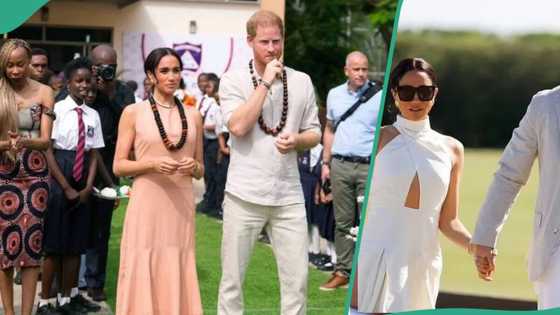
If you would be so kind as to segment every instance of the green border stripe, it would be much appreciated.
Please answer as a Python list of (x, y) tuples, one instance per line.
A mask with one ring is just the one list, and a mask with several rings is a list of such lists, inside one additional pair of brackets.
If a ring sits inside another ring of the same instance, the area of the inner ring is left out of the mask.
[(48, 0), (3, 0), (1, 5), (0, 14), (0, 34), (6, 33), (11, 31), (18, 27), (26, 21), (30, 17), (40, 8), (48, 2)]
[(371, 161), (369, 168), (365, 191), (364, 199), (362, 203), (360, 219), (360, 226), (355, 245), (355, 248), (349, 285), (344, 310), (345, 311), (344, 315), (348, 314), (354, 285), (354, 277), (357, 265), (359, 255), (362, 233), (363, 222), (365, 221), (370, 187), (375, 163), (375, 159), (379, 139), (379, 135), (383, 118), (383, 115), (388, 88), (389, 78), (392, 67), (392, 63), (394, 55), (397, 39), (398, 25), (401, 8), (404, 0), (398, 0), (397, 8), (395, 14), (395, 18), (392, 32), (391, 41), (387, 58), (381, 101), (377, 121), (377, 125), (374, 137), (374, 142), (372, 150)]

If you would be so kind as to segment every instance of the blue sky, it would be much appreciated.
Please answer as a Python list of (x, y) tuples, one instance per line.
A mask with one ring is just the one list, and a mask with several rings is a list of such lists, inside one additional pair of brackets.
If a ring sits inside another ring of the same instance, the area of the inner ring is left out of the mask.
[(429, 28), (455, 30), (460, 29), (469, 29), (495, 33), (504, 35), (522, 33), (547, 32), (560, 33), (560, 1), (556, 0), (425, 0), (404, 0), (399, 21), (399, 29), (416, 29)]

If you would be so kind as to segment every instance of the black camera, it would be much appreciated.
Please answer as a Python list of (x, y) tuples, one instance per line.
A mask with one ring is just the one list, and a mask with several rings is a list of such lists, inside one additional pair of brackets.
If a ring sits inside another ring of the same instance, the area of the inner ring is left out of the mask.
[(330, 194), (332, 191), (331, 187), (331, 183), (330, 179), (327, 179), (322, 183), (321, 188), (326, 195)]
[(96, 66), (96, 72), (97, 76), (98, 76), (105, 81), (111, 81), (115, 79), (117, 65), (115, 64), (102, 64)]

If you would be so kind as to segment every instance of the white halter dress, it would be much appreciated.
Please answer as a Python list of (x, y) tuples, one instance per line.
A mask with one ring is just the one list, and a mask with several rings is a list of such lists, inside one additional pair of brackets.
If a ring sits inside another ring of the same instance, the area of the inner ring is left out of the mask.
[[(447, 194), (452, 166), (452, 154), (446, 143), (446, 137), (430, 128), (429, 118), (422, 121), (409, 121), (399, 115), (393, 126), (401, 133), (385, 145), (376, 157), (365, 222), (363, 228), (358, 263), (358, 311), (367, 313), (374, 312), (390, 313), (435, 308), (442, 265), (441, 251), (438, 239), (438, 226), (440, 211)], [(417, 174), (420, 188), (420, 198), (419, 209), (409, 208), (404, 205), (412, 181)]]

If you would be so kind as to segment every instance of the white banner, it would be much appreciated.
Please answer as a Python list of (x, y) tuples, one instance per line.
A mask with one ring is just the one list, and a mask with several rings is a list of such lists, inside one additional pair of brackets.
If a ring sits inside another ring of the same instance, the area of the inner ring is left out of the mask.
[(143, 66), (145, 59), (153, 49), (161, 47), (169, 47), (175, 49), (182, 58), (183, 66), (183, 76), (187, 90), (198, 98), (200, 94), (196, 83), (198, 75), (202, 72), (212, 72), (220, 76), (228, 70), (247, 64), (252, 57), (252, 53), (244, 35), (235, 36), (237, 37), (210, 34), (206, 35), (198, 34), (172, 34), (150, 33), (134, 33), (128, 32), (123, 34), (123, 49), (124, 71), (122, 75), (124, 80), (135, 80), (139, 86), (137, 94), (142, 96), (143, 90), (143, 81), (145, 77)]

